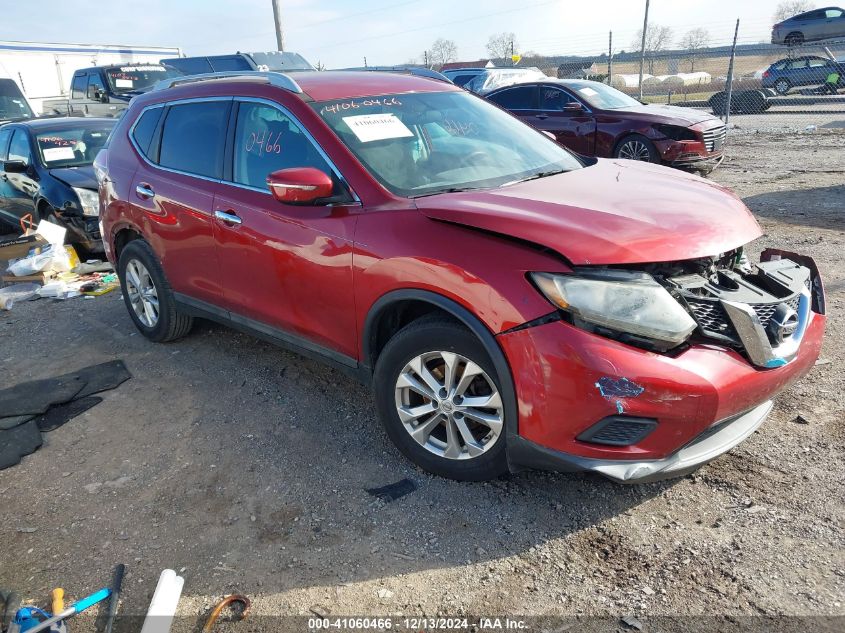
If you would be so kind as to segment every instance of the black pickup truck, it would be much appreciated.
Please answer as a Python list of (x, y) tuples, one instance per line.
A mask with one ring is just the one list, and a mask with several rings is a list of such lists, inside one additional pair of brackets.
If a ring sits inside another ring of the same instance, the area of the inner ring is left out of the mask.
[(99, 66), (77, 70), (73, 75), (69, 97), (44, 101), (42, 112), (74, 116), (115, 117), (127, 108), (132, 97), (151, 90), (158, 81), (181, 74), (160, 64), (150, 63), (129, 63), (122, 65)]

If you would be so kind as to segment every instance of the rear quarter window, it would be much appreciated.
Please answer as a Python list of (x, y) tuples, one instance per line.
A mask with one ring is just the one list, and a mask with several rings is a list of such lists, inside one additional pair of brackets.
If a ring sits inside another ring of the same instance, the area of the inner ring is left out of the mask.
[(159, 153), (159, 162), (161, 166), (196, 175), (213, 178), (221, 178), (225, 140), (231, 100), (201, 102), (175, 105), (170, 107), (164, 122)]
[(138, 120), (133, 129), (131, 135), (139, 150), (150, 159), (150, 146), (157, 127), (165, 108), (157, 107), (145, 111)]

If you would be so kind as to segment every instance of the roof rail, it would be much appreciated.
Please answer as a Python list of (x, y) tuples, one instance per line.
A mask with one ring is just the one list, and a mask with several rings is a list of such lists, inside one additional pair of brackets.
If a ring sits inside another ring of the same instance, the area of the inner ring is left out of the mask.
[(228, 71), (207, 73), (170, 78), (159, 81), (153, 86), (153, 91), (171, 88), (178, 85), (223, 79), (247, 77), (260, 77), (270, 84), (300, 95), (303, 91), (296, 81), (286, 74), (278, 72), (264, 71)]

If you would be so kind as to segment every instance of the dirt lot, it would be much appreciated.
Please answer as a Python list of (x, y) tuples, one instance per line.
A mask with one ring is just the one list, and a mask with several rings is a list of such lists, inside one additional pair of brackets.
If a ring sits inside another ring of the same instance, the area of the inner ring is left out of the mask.
[[(0, 586), (16, 587), (26, 598), (42, 602), (57, 584), (75, 598), (106, 584), (114, 563), (128, 564), (123, 613), (142, 614), (163, 568), (181, 570), (186, 582), (180, 614), (199, 615), (219, 596), (236, 590), (251, 595), (258, 614), (414, 614), (845, 615), (845, 506), (843, 502), (845, 325), (845, 134), (841, 130), (765, 135), (742, 130), (732, 139), (731, 156), (712, 178), (737, 190), (766, 230), (753, 252), (769, 246), (794, 249), (815, 256), (827, 281), (830, 319), (821, 365), (779, 399), (770, 420), (747, 442), (692, 476), (673, 482), (625, 487), (592, 476), (528, 473), (488, 484), (462, 484), (429, 477), (400, 457), (378, 425), (369, 391), (337, 372), (216, 325), (201, 322), (190, 337), (172, 345), (152, 345), (135, 332), (117, 293), (96, 299), (28, 302), (0, 315), (0, 353), (4, 386), (117, 358), (124, 358), (133, 376), (95, 408), (47, 436), (45, 446), (18, 466), (0, 473), (0, 497), (4, 500), (0, 533)], [(374, 499), (365, 490), (404, 478), (415, 481), (416, 491), (390, 504)]]

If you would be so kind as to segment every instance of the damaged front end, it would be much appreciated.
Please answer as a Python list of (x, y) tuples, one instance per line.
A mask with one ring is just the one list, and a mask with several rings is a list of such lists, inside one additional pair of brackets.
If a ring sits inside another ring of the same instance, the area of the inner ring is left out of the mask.
[(780, 367), (791, 361), (797, 353), (813, 312), (824, 315), (825, 311), (824, 288), (816, 266), (811, 258), (783, 251), (769, 250), (762, 252), (760, 264), (752, 265), (739, 249), (715, 258), (683, 262), (672, 265), (655, 265), (650, 272), (686, 308), (698, 325), (694, 338), (724, 344), (744, 354), (754, 366), (762, 368)]

